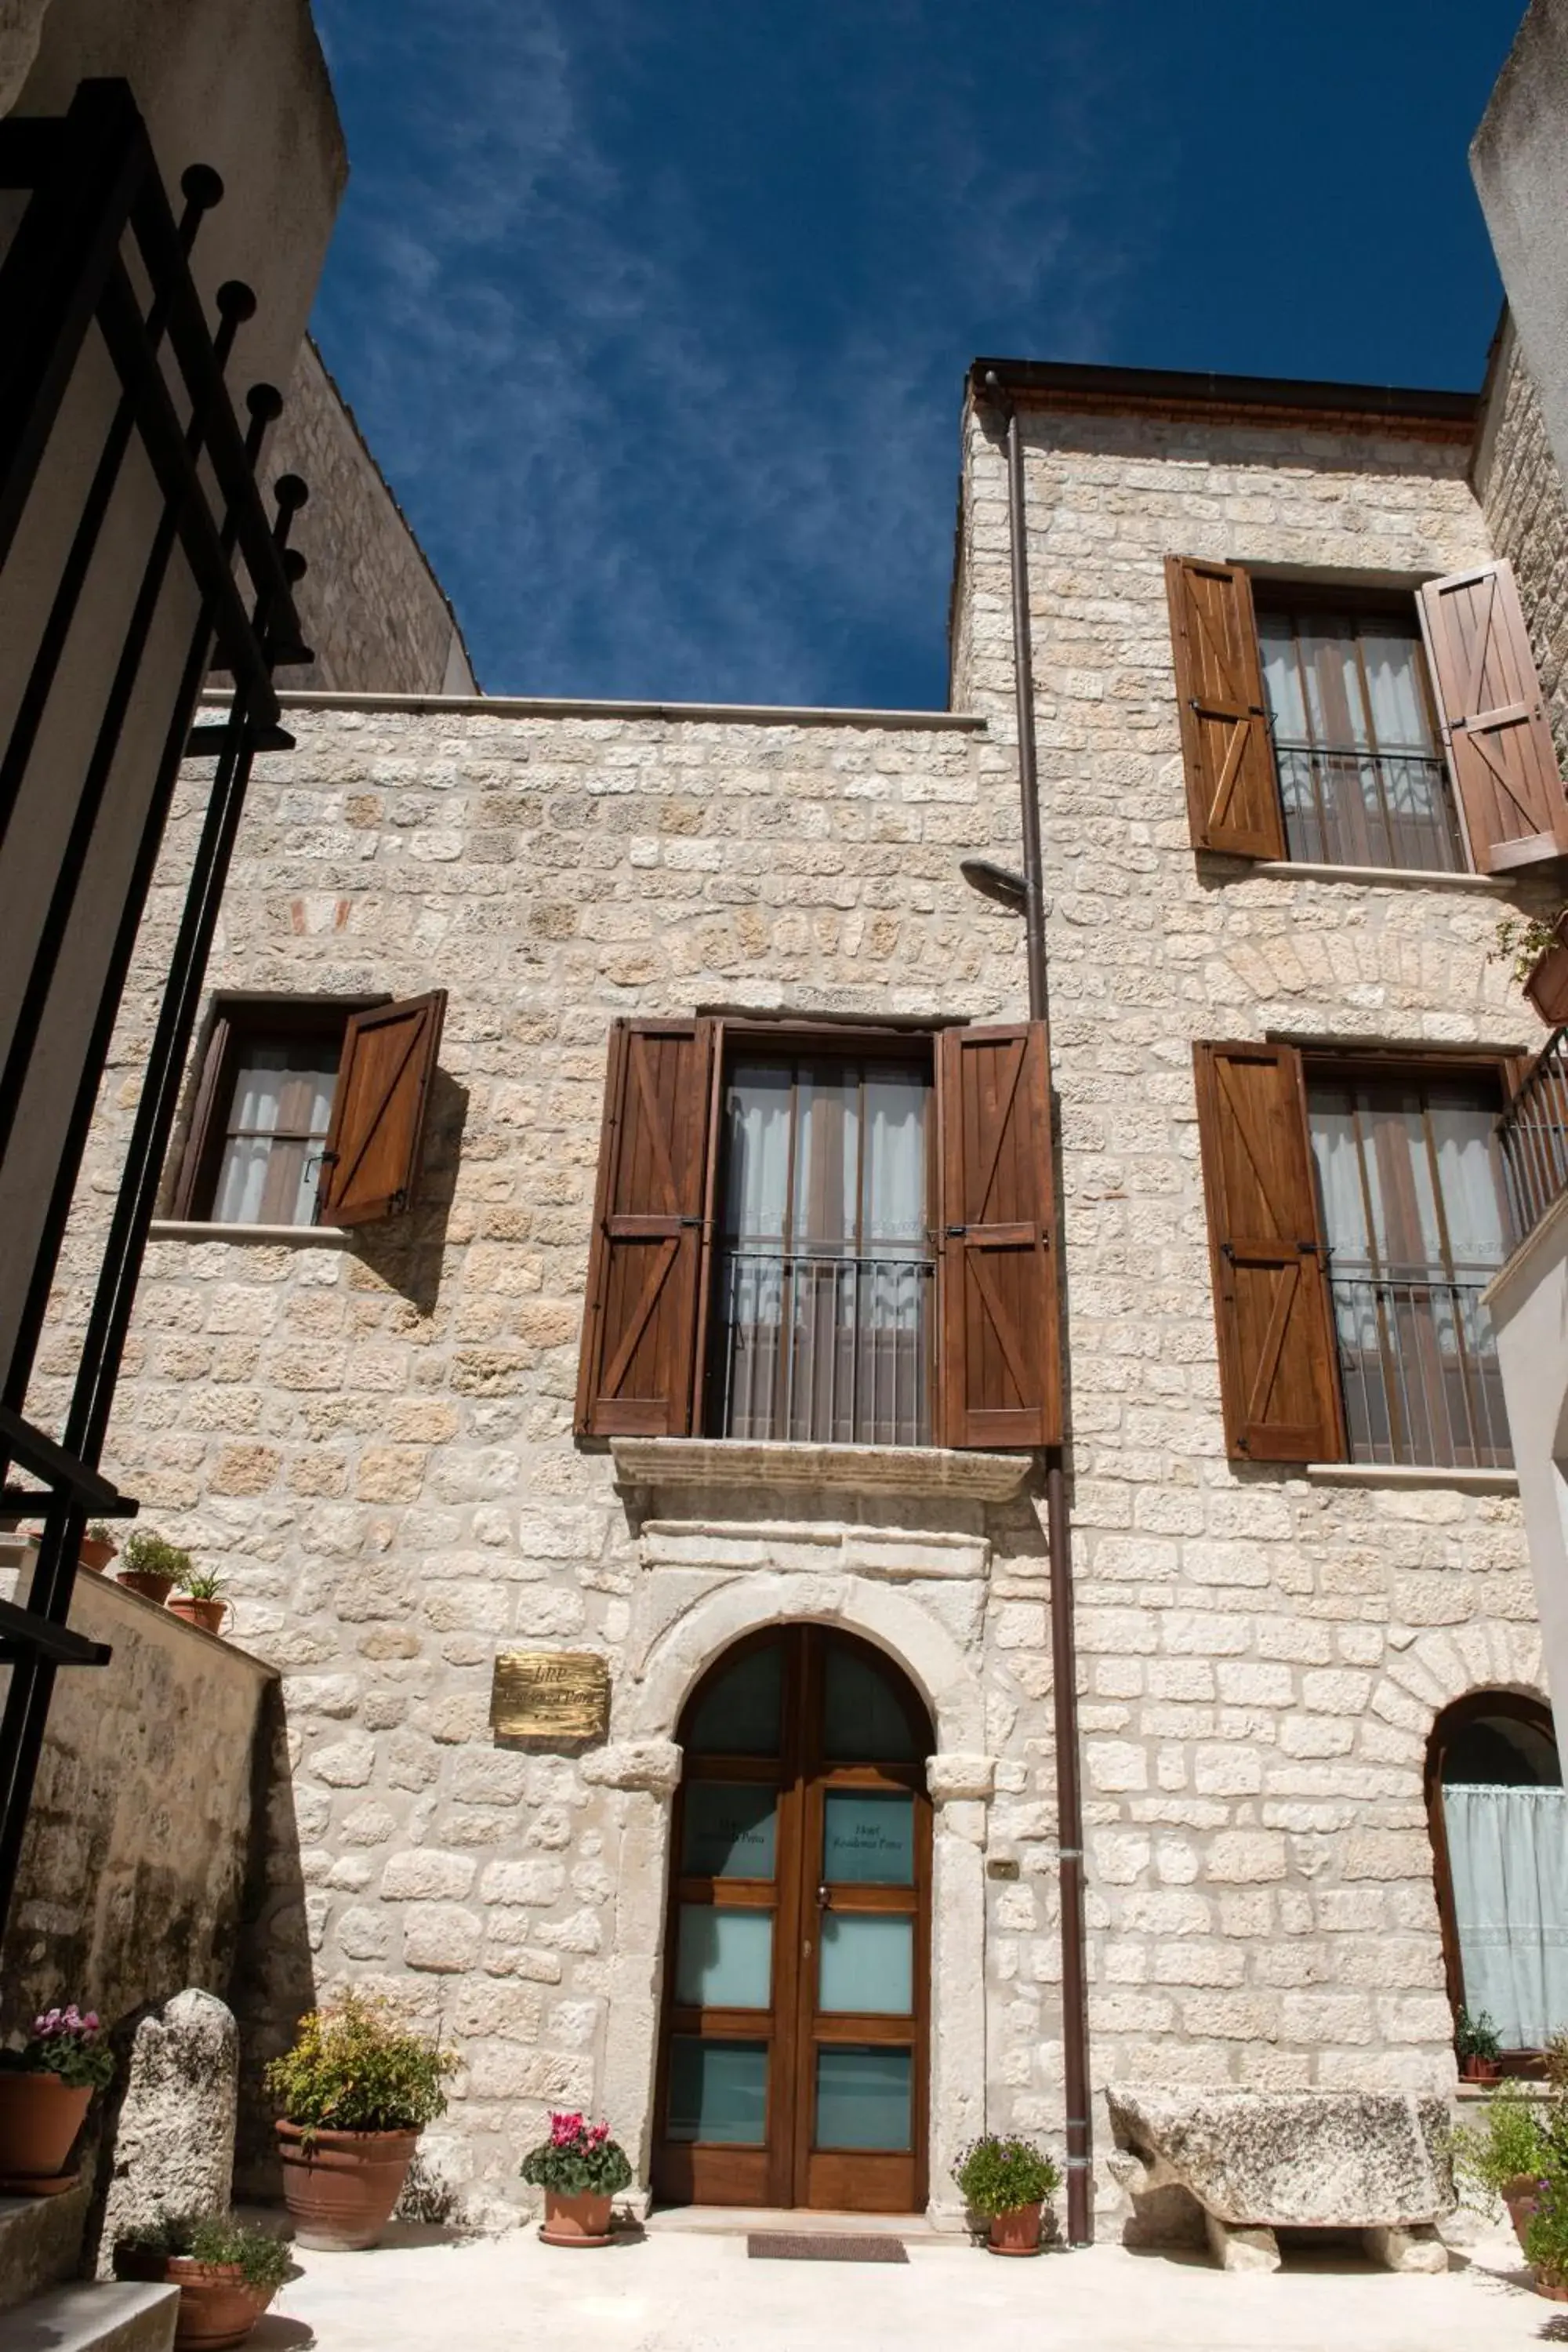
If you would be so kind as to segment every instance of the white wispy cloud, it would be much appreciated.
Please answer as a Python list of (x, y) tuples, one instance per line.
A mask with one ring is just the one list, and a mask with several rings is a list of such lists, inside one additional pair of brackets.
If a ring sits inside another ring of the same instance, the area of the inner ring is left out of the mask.
[(832, 92), (864, 142), (863, 215), (836, 219), (829, 249), (814, 257), (809, 319), (704, 205), (675, 141), (626, 140), (642, 21), (623, 0), (451, 0), (437, 13), (395, 0), (322, 0), (356, 172), (317, 322), (325, 350), (458, 606), (486, 686), (498, 690), (803, 701), (939, 699), (961, 371), (978, 342), (1100, 357), (1115, 310), (1123, 254), (1092, 227), (1092, 193), (1108, 163), (1092, 127), (1106, 117), (1104, 46), (1083, 35), (1050, 37), (1049, 97), (1026, 152), (996, 152), (984, 86), (931, 81), (930, 0), (865, 0), (896, 38), (863, 88)]

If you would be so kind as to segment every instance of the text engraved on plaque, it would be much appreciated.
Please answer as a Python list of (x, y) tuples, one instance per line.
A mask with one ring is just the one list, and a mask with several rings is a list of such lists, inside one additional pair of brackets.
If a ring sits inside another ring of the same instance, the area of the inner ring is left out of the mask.
[(499, 1738), (565, 1741), (603, 1738), (607, 1731), (609, 1708), (608, 1668), (605, 1657), (594, 1653), (515, 1652), (498, 1654), (494, 1663), (490, 1717), (492, 1730)]

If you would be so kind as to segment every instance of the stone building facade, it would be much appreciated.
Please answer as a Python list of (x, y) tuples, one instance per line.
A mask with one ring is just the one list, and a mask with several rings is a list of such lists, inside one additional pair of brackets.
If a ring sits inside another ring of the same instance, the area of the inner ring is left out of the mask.
[[(273, 1792), (270, 1894), (251, 1922), (242, 2027), (258, 2065), (315, 1992), (351, 1980), (389, 1988), (461, 2051), (457, 2096), (426, 2151), (431, 2193), (483, 2224), (514, 2210), (516, 2160), (553, 2104), (605, 2110), (647, 2178), (681, 1713), (702, 1675), (759, 1628), (810, 1622), (855, 1633), (899, 1667), (931, 1718), (929, 2196), (950, 2213), (952, 2152), (984, 2125), (1059, 2137), (1062, 2074), (1048, 1556), (1037, 1457), (1029, 1451), (573, 1435), (610, 1024), (707, 1015), (939, 1024), (1017, 1022), (1026, 1006), (1020, 925), (963, 883), (960, 857), (1016, 858), (1017, 809), (1005, 475), (993, 413), (967, 404), (951, 713), (771, 712), (315, 693), (285, 700), (298, 751), (259, 762), (209, 980), (218, 996), (447, 998), (416, 1207), (350, 1232), (168, 1218), (151, 1246), (108, 1458), (151, 1520), (226, 1575), (237, 1642), (282, 1671), (288, 1751)], [(1227, 1452), (1192, 1048), (1219, 1038), (1455, 1057), (1527, 1051), (1531, 1021), (1488, 949), (1500, 913), (1540, 900), (1530, 881), (1215, 856), (1191, 845), (1163, 564), (1170, 554), (1387, 593), (1490, 559), (1494, 531), (1470, 482), (1473, 423), (1411, 404), (1077, 370), (1016, 374), (1025, 431), (1087, 1832), (1093, 2081), (1447, 2089), (1455, 2059), (1424, 1777), (1436, 1717), (1477, 1689), (1542, 1695), (1540, 1641), (1512, 1476), (1503, 1465), (1238, 1462)], [(602, 1655), (612, 1684), (607, 1738), (519, 1750), (490, 1727), (495, 1655), (512, 1647)], [(124, 1021), (101, 1130), (104, 1188), (135, 1088), (147, 1012)], [(1099, 2127), (1098, 2225), (1125, 2226)], [(143, 950), (151, 971), (178, 908), (160, 896)]]

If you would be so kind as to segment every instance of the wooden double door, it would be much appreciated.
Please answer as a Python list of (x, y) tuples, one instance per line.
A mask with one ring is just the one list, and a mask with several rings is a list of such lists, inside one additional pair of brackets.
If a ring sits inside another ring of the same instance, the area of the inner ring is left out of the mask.
[(888, 2211), (918, 2211), (926, 2200), (931, 1830), (924, 1763), (933, 1746), (930, 1719), (908, 1680), (870, 1645), (825, 1628), (774, 1629), (729, 1651), (692, 1696), (679, 1728), (686, 1763), (675, 1810), (655, 2132), (654, 2193), (664, 2201)]

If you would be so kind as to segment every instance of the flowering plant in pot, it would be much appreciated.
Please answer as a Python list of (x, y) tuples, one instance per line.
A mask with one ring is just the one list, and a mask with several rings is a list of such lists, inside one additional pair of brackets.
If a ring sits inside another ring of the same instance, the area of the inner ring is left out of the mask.
[(73, 2185), (76, 2176), (66, 2172), (68, 2159), (95, 2092), (108, 2084), (114, 2071), (114, 2058), (94, 2011), (82, 2012), (75, 2003), (52, 2009), (36, 2017), (30, 2035), (20, 2050), (0, 2052), (0, 2182), (12, 2192), (48, 2194)]
[(1540, 2179), (1561, 2142), (1561, 2162), (1568, 2169), (1568, 2112), (1560, 2102), (1516, 2082), (1506, 2082), (1487, 2103), (1483, 2119), (1476, 2126), (1459, 2126), (1451, 2136), (1456, 2181), (1466, 2202), (1493, 2211), (1499, 2200), (1506, 2205), (1521, 2246), (1538, 2200)]
[(79, 1544), (79, 1561), (82, 1567), (99, 1574), (106, 1571), (118, 1551), (110, 1525), (101, 1521), (89, 1522)]
[(247, 2340), (293, 2267), (289, 2246), (267, 2231), (241, 2223), (231, 2213), (167, 2215), (120, 2233), (113, 2250), (113, 2266), (117, 2278), (165, 2282), (180, 2289), (174, 2342), (176, 2352), (222, 2352)]
[(602, 2246), (609, 2242), (613, 2196), (631, 2183), (634, 2171), (622, 2146), (611, 2137), (607, 2122), (589, 2126), (582, 2113), (552, 2112), (550, 2137), (526, 2153), (520, 2169), (524, 2183), (544, 2189), (546, 2211), (541, 2235), (545, 2242), (569, 2246)]
[(178, 1580), (190, 1571), (194, 1565), (190, 1554), (150, 1530), (136, 1529), (128, 1538), (121, 1555), (122, 1564), (115, 1580), (141, 1596), (161, 1605)]
[(350, 1991), (302, 2019), (294, 2048), (266, 2069), (267, 2088), (281, 2110), (278, 2129), (287, 2203), (300, 2246), (325, 2251), (363, 2250), (375, 2244), (398, 2201), (421, 2129), (446, 2111), (445, 2082), (457, 2068), (457, 2057), (409, 2028), (388, 2001)]
[(1483, 2011), (1473, 2018), (1462, 2005), (1457, 2014), (1455, 2042), (1460, 2074), (1467, 2081), (1483, 2082), (1498, 2079), (1501, 2052), (1500, 2041), (1489, 2012)]
[(1508, 917), (1496, 927), (1496, 948), (1489, 960), (1510, 962), (1510, 975), (1549, 1029), (1568, 1023), (1568, 907), (1549, 917)]
[(165, 1602), (169, 1612), (211, 1634), (218, 1636), (228, 1604), (222, 1597), (222, 1581), (215, 1572), (187, 1567), (176, 1580), (177, 1590)]
[(1021, 2137), (986, 2135), (967, 2145), (952, 2167), (952, 2175), (972, 2212), (986, 2221), (988, 2251), (1004, 2255), (1034, 2255), (1041, 2251), (1041, 2208), (1060, 2184), (1060, 2173), (1052, 2159), (1033, 2143)]
[(1552, 2299), (1568, 2303), (1568, 2168), (1560, 2162), (1549, 2163), (1537, 2181), (1534, 2208), (1526, 2225), (1523, 2242), (1525, 2254), (1533, 2270), (1537, 2292)]

